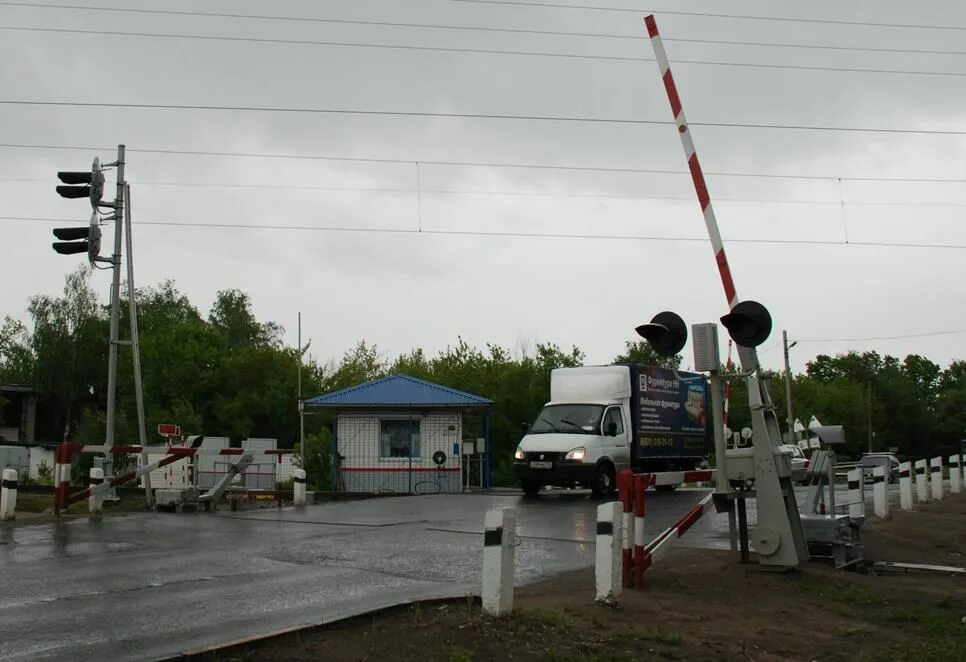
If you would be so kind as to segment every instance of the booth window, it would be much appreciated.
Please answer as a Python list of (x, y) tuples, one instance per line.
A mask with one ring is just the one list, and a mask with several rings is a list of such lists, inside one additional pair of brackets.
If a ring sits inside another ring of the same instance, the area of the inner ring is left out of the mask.
[[(412, 451), (412, 458), (420, 458), (420, 421), (416, 419), (385, 419), (380, 421), (380, 457), (385, 458), (410, 458), (410, 448)], [(410, 444), (410, 434), (413, 436)]]

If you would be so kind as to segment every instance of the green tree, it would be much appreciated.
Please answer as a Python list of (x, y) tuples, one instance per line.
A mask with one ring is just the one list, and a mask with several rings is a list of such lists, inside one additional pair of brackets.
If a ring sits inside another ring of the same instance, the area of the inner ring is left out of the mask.
[(638, 341), (626, 341), (624, 351), (613, 359), (612, 363), (617, 364), (627, 363), (641, 365), (666, 368), (679, 368), (683, 357), (679, 354), (668, 357), (662, 356), (656, 353), (650, 343), (644, 340)]

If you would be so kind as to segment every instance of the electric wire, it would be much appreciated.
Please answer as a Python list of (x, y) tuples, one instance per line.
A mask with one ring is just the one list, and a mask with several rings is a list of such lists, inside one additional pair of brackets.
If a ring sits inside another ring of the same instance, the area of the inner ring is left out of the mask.
[[(127, 147), (128, 152), (144, 154), (238, 158), (313, 160), (340, 162), (351, 162), (415, 166), (417, 162), (423, 166), (524, 169), (610, 173), (636, 173), (682, 175), (690, 175), (689, 171), (672, 169), (616, 167), (585, 165), (494, 162), (490, 161), (468, 161), (417, 159), (401, 159), (370, 157), (355, 157), (328, 155), (294, 154), (263, 152), (235, 152), (211, 150), (191, 150), (140, 148)], [(799, 180), (808, 181), (832, 181), (953, 184), (966, 183), (966, 178), (906, 177), (819, 175), (743, 172), (739, 171), (710, 171), (705, 171), (705, 176)], [(63, 151), (114, 151), (116, 146), (90, 146), (17, 143), (0, 143), (0, 149), (29, 149)]]
[[(0, 26), (0, 30), (111, 36), (124, 36), (144, 38), (158, 38), (236, 42), (271, 43), (297, 45), (311, 45), (331, 47), (361, 48), (497, 55), (594, 60), (618, 62), (655, 62), (654, 58), (642, 57), (496, 49), (410, 45), (366, 42), (300, 40), (271, 38), (143, 32), (7, 26)], [(865, 73), (872, 74), (949, 77), (966, 77), (966, 72), (959, 72), (907, 69), (883, 69), (875, 68), (740, 62), (720, 60), (675, 59), (675, 65), (693, 65), (829, 72)]]
[[(147, 226), (161, 226), (200, 229), (225, 229), (328, 232), (390, 234), (526, 238), (594, 240), (642, 241), (708, 243), (707, 237), (565, 233), (507, 231), (427, 229), (378, 227), (256, 224), (164, 221), (140, 220), (132, 223)], [(782, 239), (722, 238), (727, 244), (744, 244), (786, 246), (790, 245), (919, 249), (943, 249), (966, 250), (966, 244), (951, 244), (869, 241), (859, 241)], [(57, 223), (77, 223), (77, 219), (45, 217), (0, 216), (0, 220)]]
[[(62, 107), (137, 110), (151, 110), (266, 113), (401, 117), (410, 118), (503, 120), (533, 122), (583, 123), (594, 124), (642, 126), (659, 125), (674, 125), (674, 121), (664, 120), (555, 115), (528, 115), (505, 113), (481, 113), (430, 111), (384, 110), (279, 106), (245, 106), (237, 105), (137, 103), (64, 101), (11, 99), (0, 99), (0, 105), (19, 105), (31, 107)], [(907, 135), (966, 136), (966, 130), (940, 129), (912, 129), (853, 126), (849, 127), (818, 125), (765, 123), (717, 122), (690, 122), (688, 126), (722, 128), (806, 131), (811, 132), (864, 133)]]

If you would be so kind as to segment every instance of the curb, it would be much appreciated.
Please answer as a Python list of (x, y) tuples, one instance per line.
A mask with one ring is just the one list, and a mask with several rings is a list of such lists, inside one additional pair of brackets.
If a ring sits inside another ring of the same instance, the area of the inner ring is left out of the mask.
[(378, 606), (360, 611), (350, 611), (342, 615), (331, 618), (305, 622), (296, 625), (202, 647), (179, 652), (168, 656), (154, 658), (155, 662), (171, 662), (198, 658), (205, 659), (207, 655), (213, 659), (218, 655), (253, 643), (268, 641), (307, 630), (325, 629), (330, 626), (364, 617), (375, 616), (400, 607), (419, 605), (433, 606), (471, 599), (475, 605), (480, 603), (480, 596), (472, 591), (458, 594), (446, 594), (432, 595), (421, 598), (397, 600), (391, 599), (385, 601)]

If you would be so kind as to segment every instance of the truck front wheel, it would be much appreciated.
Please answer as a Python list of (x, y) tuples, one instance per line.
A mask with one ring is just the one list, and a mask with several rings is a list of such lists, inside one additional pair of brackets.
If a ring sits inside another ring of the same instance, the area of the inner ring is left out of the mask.
[(593, 495), (597, 497), (609, 497), (614, 493), (615, 487), (615, 474), (613, 466), (605, 462), (603, 462), (597, 465), (594, 481), (592, 488)]

